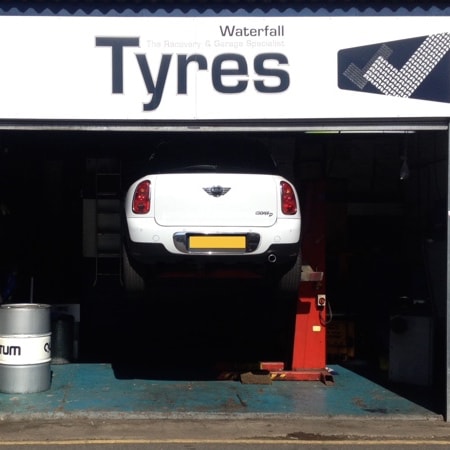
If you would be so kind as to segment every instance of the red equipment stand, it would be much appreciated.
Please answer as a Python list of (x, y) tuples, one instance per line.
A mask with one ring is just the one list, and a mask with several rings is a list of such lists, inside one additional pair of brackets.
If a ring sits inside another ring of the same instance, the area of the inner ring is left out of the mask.
[(296, 307), (294, 339), (293, 345), (292, 366), (291, 370), (285, 370), (284, 362), (262, 362), (260, 369), (269, 371), (272, 380), (291, 381), (321, 381), (327, 385), (334, 385), (334, 380), (332, 374), (326, 367), (326, 296), (317, 288), (321, 285), (322, 272), (306, 272), (311, 280), (302, 280), (299, 296)]
[(301, 381), (321, 381), (328, 385), (334, 384), (333, 376), (326, 366), (326, 323), (327, 301), (325, 291), (325, 259), (326, 255), (325, 218), (325, 191), (323, 182), (302, 187), (306, 194), (302, 210), (302, 260), (308, 265), (302, 265), (302, 274), (296, 307), (292, 362), (291, 370), (285, 370), (284, 363), (274, 362), (261, 362), (261, 369), (270, 371), (272, 380)]

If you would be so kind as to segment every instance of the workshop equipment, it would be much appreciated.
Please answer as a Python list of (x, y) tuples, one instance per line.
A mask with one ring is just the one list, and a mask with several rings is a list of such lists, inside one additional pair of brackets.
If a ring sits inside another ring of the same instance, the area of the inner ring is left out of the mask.
[(326, 254), (325, 215), (325, 184), (320, 182), (303, 185), (301, 190), (305, 195), (302, 210), (302, 257), (303, 261), (301, 279), (296, 305), (291, 369), (286, 371), (284, 363), (270, 362), (261, 362), (261, 369), (271, 370), (272, 379), (277, 380), (296, 381), (319, 380), (329, 385), (334, 383), (333, 376), (326, 366), (326, 328), (328, 320), (327, 311), (330, 311), (326, 296), (325, 285), (325, 258)]

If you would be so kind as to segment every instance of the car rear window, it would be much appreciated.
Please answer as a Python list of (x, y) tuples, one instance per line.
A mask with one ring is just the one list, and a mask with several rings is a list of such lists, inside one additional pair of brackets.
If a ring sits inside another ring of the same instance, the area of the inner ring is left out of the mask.
[(278, 174), (277, 166), (270, 153), (264, 145), (258, 141), (242, 140), (216, 140), (169, 143), (161, 143), (149, 158), (149, 173), (174, 173), (207, 172), (236, 173)]

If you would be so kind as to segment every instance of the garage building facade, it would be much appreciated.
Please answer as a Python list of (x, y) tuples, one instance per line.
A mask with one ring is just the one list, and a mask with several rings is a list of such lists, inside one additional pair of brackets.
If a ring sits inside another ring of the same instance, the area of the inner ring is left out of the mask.
[[(0, 15), (0, 33), (2, 37), (0, 84), (0, 139), (4, 156), (14, 147), (33, 141), (42, 151), (50, 139), (55, 147), (44, 150), (53, 153), (58, 146), (72, 149), (74, 139), (106, 147), (119, 136), (134, 133), (147, 137), (170, 133), (257, 133), (275, 145), (285, 142), (280, 158), (287, 172), (294, 172), (301, 182), (326, 173), (337, 199), (344, 179), (350, 178), (348, 164), (361, 174), (355, 181), (360, 189), (343, 210), (339, 200), (333, 204), (334, 218), (372, 218), (377, 207), (386, 221), (399, 216), (395, 203), (387, 200), (393, 191), (405, 194), (407, 208), (413, 191), (418, 191), (417, 215), (401, 216), (395, 236), (402, 236), (402, 220), (436, 216), (425, 225), (426, 233), (413, 233), (410, 240), (420, 239), (421, 262), (425, 267), (426, 295), (413, 294), (413, 308), (421, 308), (424, 296), (428, 301), (437, 341), (437, 367), (445, 394), (444, 416), (448, 418), (450, 405), (448, 283), (448, 128), (450, 113), (450, 8), (412, 3), (401, 6), (353, 6), (263, 4), (167, 5), (163, 3), (59, 3), (48, 5), (27, 2), (3, 4)], [(396, 272), (395, 258), (380, 258), (376, 248), (371, 263), (380, 276)], [(95, 255), (90, 220), (85, 221), (85, 233), (72, 246), (82, 246), (85, 258)], [(367, 174), (373, 178), (375, 170), (393, 175), (381, 188), (375, 184), (360, 186)], [(89, 194), (83, 194), (82, 214), (87, 217), (93, 206)], [(330, 268), (341, 262), (346, 249), (341, 248), (330, 256)], [(61, 191), (46, 208), (51, 212), (65, 198)], [(360, 311), (360, 293), (350, 301), (350, 311)], [(329, 282), (338, 293), (343, 283), (330, 276)], [(59, 169), (49, 163), (42, 169), (50, 174)], [(408, 179), (416, 180), (408, 191), (403, 188)], [(110, 136), (107, 143), (97, 137), (104, 132)], [(373, 163), (373, 156), (381, 150), (386, 152)], [(362, 193), (378, 201), (361, 201)], [(362, 161), (359, 156), (368, 150), (372, 154)], [(106, 150), (101, 155), (116, 156), (114, 150)], [(41, 134), (56, 133), (39, 142)], [(324, 152), (328, 155), (324, 160), (316, 157)], [(383, 313), (385, 321), (393, 311)], [(98, 161), (88, 157), (88, 165)], [(422, 360), (420, 366), (434, 364)]]

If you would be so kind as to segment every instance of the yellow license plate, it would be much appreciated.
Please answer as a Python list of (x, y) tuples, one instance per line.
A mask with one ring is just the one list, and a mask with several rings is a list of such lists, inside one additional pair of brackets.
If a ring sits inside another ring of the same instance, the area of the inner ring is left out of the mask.
[(204, 250), (223, 249), (237, 249), (244, 250), (246, 247), (246, 236), (190, 236), (189, 243), (190, 249)]

